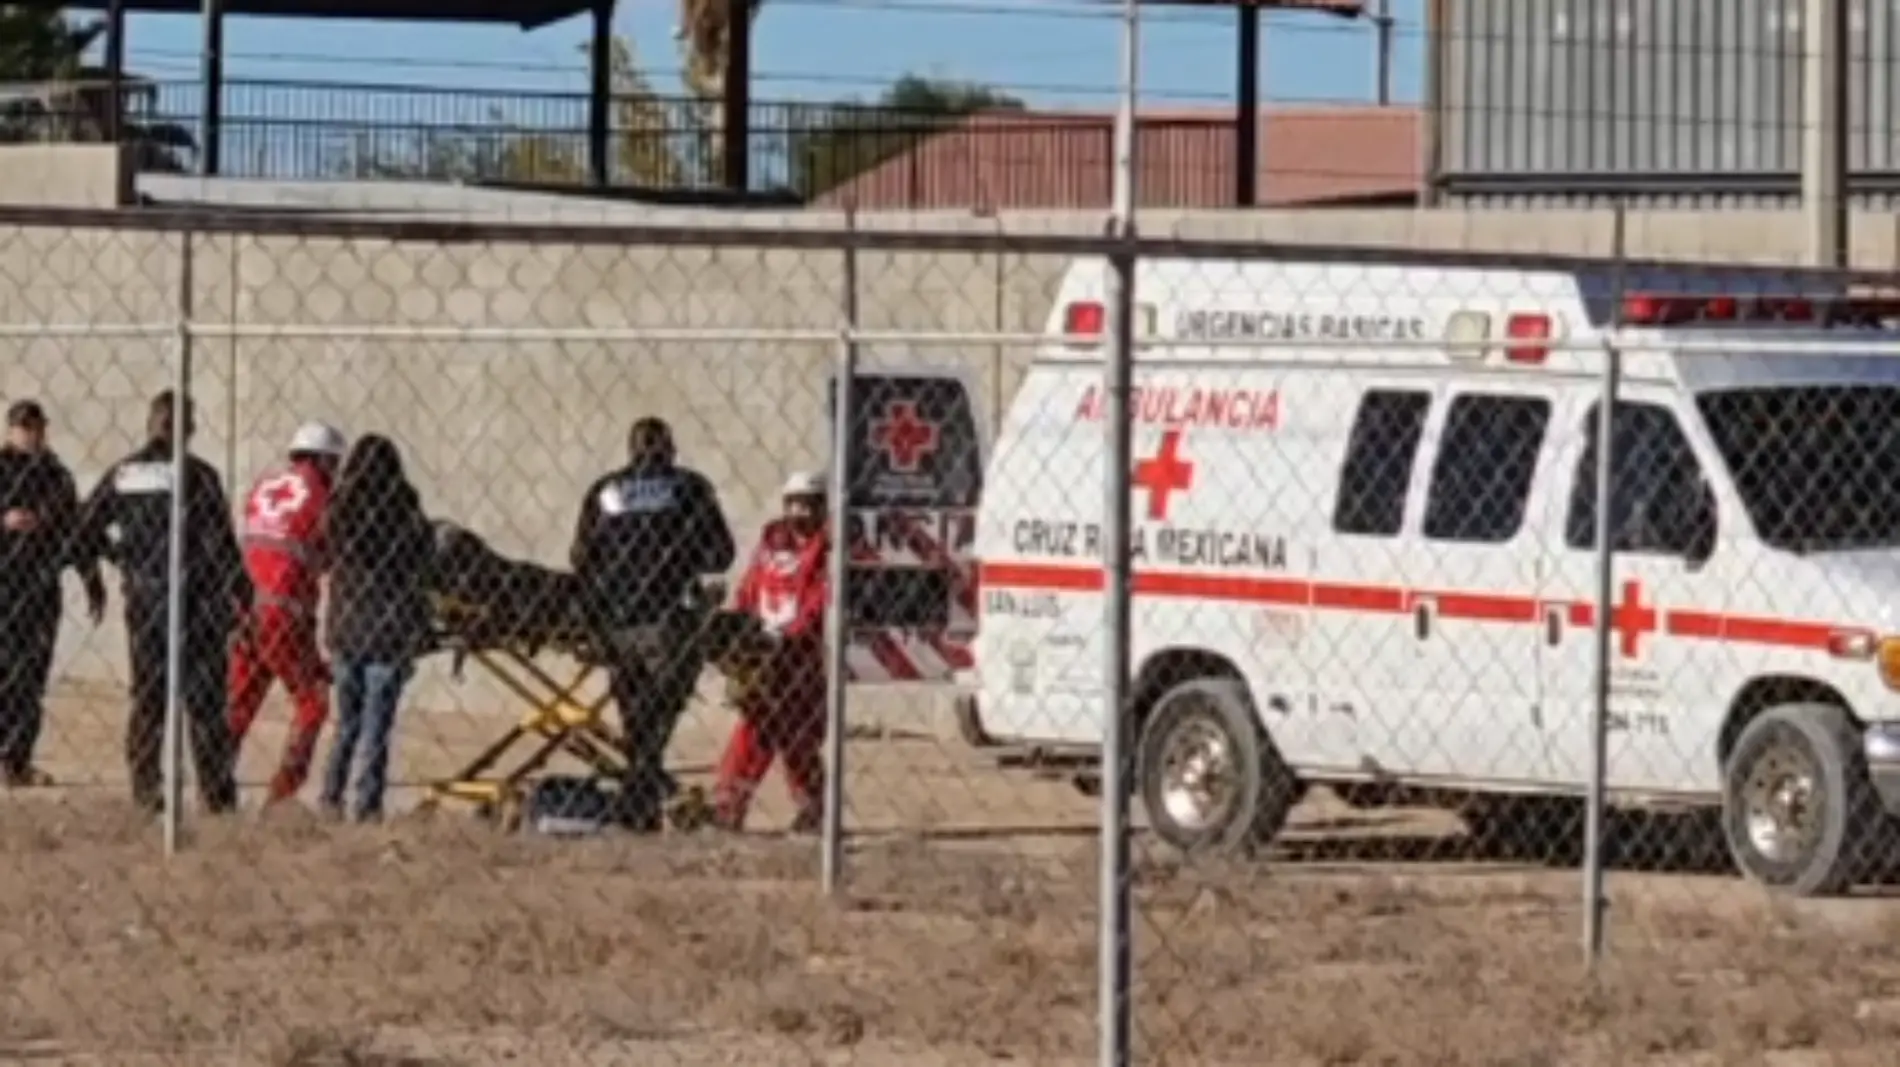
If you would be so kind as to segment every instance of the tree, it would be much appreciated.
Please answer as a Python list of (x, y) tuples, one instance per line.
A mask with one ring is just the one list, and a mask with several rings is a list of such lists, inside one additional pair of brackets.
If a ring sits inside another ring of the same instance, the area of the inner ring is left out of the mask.
[(569, 182), (585, 171), (579, 146), (559, 135), (522, 129), (508, 124), (499, 108), (489, 110), (489, 124), (469, 128), (432, 129), (395, 141), (373, 137), (367, 130), (356, 134), (351, 152), (337, 169), (339, 177), (358, 180), (398, 180), (477, 184), (487, 182)]
[(74, 79), (81, 73), (83, 54), (105, 30), (102, 22), (85, 25), (68, 22), (56, 8), (31, 5), (0, 5), (0, 79), (9, 82), (36, 82)]
[[(677, 37), (683, 65), (683, 81), (697, 100), (703, 103), (715, 102), (723, 96), (729, 53), (730, 17), (734, 0), (680, 0)], [(751, 15), (756, 16), (762, 0), (746, 0)]]
[(981, 112), (1024, 110), (1023, 101), (994, 87), (906, 74), (872, 102), (840, 101), (823, 110), (809, 128), (793, 133), (790, 164), (792, 189), (807, 199), (816, 198)]
[(610, 181), (657, 188), (678, 187), (686, 172), (675, 140), (683, 131), (669, 103), (658, 95), (647, 78), (638, 69), (635, 45), (625, 36), (615, 36), (610, 46), (612, 103), (609, 124), (611, 143)]
[[(359, 133), (353, 151), (341, 169), (343, 177), (475, 183), (512, 182), (585, 186), (591, 179), (585, 132), (532, 130), (513, 124), (500, 108), (491, 108), (485, 123), (468, 127), (424, 131), (392, 145)], [(684, 169), (673, 142), (678, 134), (667, 106), (637, 69), (632, 45), (622, 37), (612, 41), (609, 178), (613, 183), (672, 188), (680, 183)]]
[[(83, 64), (83, 55), (106, 31), (104, 22), (79, 23), (67, 20), (56, 7), (33, 5), (0, 5), (0, 83), (9, 83), (14, 91), (0, 105), (0, 143), (106, 141), (113, 102), (107, 71)], [(193, 136), (178, 124), (137, 119), (136, 112), (148, 110), (156, 95), (149, 81), (129, 76), (122, 79), (120, 142), (132, 146), (136, 166), (144, 170), (184, 172), (185, 157), (197, 149)]]
[(692, 129), (693, 151), (689, 154), (699, 181), (713, 182), (722, 174), (726, 144), (721, 107), (726, 85), (732, 12), (736, 3), (747, 3), (750, 15), (756, 15), (762, 0), (679, 0), (678, 39), (683, 68), (682, 79), (692, 98), (685, 106), (686, 124)]

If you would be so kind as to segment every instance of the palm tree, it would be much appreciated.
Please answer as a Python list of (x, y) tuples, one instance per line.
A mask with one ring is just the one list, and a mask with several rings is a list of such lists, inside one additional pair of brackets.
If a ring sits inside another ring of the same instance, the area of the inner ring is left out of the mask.
[(680, 0), (676, 37), (680, 44), (684, 69), (682, 79), (694, 98), (694, 123), (701, 132), (699, 157), (704, 166), (703, 176), (709, 178), (720, 173), (725, 134), (710, 138), (704, 134), (720, 126), (719, 107), (725, 93), (733, 4), (743, 2), (748, 4), (750, 14), (755, 16), (763, 0)]
[[(679, 19), (676, 35), (680, 42), (685, 71), (683, 78), (689, 90), (703, 101), (719, 100), (724, 92), (732, 0), (680, 0)], [(746, 0), (752, 15), (756, 14), (763, 0)]]
[[(104, 22), (79, 23), (67, 20), (56, 7), (29, 5), (0, 5), (0, 143), (59, 142), (99, 143), (108, 139), (113, 98), (108, 71), (84, 64), (84, 53), (106, 31)], [(134, 149), (134, 165), (143, 170), (182, 172), (196, 145), (193, 136), (180, 125), (130, 117), (151, 112), (157, 89), (147, 80), (133, 77), (121, 79), (119, 140)]]

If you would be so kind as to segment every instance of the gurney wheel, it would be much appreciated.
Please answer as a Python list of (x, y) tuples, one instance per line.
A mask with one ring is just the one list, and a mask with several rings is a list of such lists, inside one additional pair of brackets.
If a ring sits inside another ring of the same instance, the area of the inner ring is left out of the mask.
[(506, 833), (513, 833), (520, 829), (522, 821), (522, 807), (519, 796), (510, 795), (494, 802), (483, 802), (476, 805), (473, 812), (477, 819), (488, 823)]

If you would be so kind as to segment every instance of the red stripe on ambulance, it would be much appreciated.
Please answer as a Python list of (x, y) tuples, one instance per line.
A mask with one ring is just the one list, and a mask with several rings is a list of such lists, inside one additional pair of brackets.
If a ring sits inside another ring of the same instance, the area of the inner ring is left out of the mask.
[[(1564, 611), (1571, 626), (1592, 626), (1595, 612), (1593, 603), (1507, 594), (1324, 582), (1286, 578), (1259, 578), (1143, 570), (1134, 576), (1134, 592), (1141, 596), (1292, 606), (1359, 614), (1402, 615), (1429, 601), (1443, 619), (1518, 625), (1541, 625), (1547, 608)], [(1640, 583), (1625, 583), (1613, 620), (1624, 655), (1636, 655), (1642, 636), (1660, 631), (1672, 637), (1824, 651), (1843, 628), (1825, 623), (1712, 613), (1698, 610), (1663, 611), (1643, 601)], [(1105, 574), (1099, 567), (1032, 563), (984, 563), (980, 569), (983, 587), (1039, 592), (1101, 592), (1105, 587)]]

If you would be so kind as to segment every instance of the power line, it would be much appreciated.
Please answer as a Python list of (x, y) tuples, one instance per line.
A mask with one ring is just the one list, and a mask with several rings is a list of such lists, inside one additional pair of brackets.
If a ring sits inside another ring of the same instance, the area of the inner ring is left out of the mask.
[[(416, 68), (490, 70), (532, 73), (564, 72), (585, 73), (588, 66), (581, 60), (530, 62), (518, 60), (462, 59), (419, 59), (409, 56), (348, 55), (290, 52), (228, 52), (227, 58), (253, 61), (389, 67), (393, 65)], [(903, 10), (907, 13), (943, 14), (962, 10), (1013, 17), (1030, 16), (1037, 14), (1020, 7), (994, 7), (963, 3), (959, 0), (909, 0), (903, 4), (887, 0), (771, 0), (779, 6), (856, 7), (879, 10)], [(1369, 33), (1369, 26), (1299, 23), (1276, 28), (1275, 37), (1316, 34)], [(863, 81), (883, 84), (882, 80), (848, 75), (786, 72), (771, 76), (813, 81)], [(190, 50), (143, 49), (140, 54), (196, 61), (198, 53)], [(1421, 26), (1397, 23), (1393, 33), (1397, 40), (1424, 39), (1425, 34)], [(678, 73), (678, 68), (642, 67), (642, 73)], [(1068, 1), (1074, 9), (1097, 6)]]
[[(1120, 17), (1119, 5), (1101, 0), (1033, 0), (1006, 4), (996, 0), (771, 0), (771, 6), (847, 9), (914, 14), (971, 15), (1031, 18), (1063, 18), (1089, 20), (1113, 20)], [(1231, 22), (1231, 13), (1213, 8), (1158, 5), (1144, 10), (1144, 22), (1224, 25)], [(1316, 17), (1287, 25), (1309, 32), (1368, 32), (1371, 22)], [(1285, 12), (1312, 16), (1311, 12)]]
[[(381, 69), (491, 71), (540, 75), (585, 74), (588, 66), (578, 60), (532, 63), (516, 60), (460, 59), (419, 59), (408, 56), (348, 55), (275, 51), (227, 53), (227, 60), (268, 64), (373, 67)], [(1037, 15), (1021, 7), (1000, 7), (963, 3), (959, 0), (908, 0), (899, 4), (890, 0), (772, 0), (780, 6), (848, 7), (936, 14), (966, 11), (1012, 16)], [(885, 88), (893, 78), (811, 71), (772, 71), (755, 73), (755, 80), (764, 83), (801, 83), (856, 88)], [(199, 57), (195, 51), (172, 49), (139, 49), (137, 54), (142, 65), (175, 66), (194, 69)], [(1113, 86), (1024, 82), (1002, 86), (1032, 92), (1087, 94), (1113, 92)], [(1293, 24), (1278, 29), (1275, 35), (1352, 32), (1365, 28), (1318, 24)], [(1075, 12), (1089, 8), (1088, 17), (1100, 17), (1096, 5), (1074, 0), (1061, 0), (1067, 7), (1058, 8), (1049, 0), (1035, 6)], [(682, 73), (681, 67), (641, 66), (640, 72), (647, 77), (675, 77)], [(1424, 38), (1422, 29), (1401, 25), (1394, 30), (1396, 39)], [(1176, 96), (1208, 95), (1184, 91)]]
[[(843, 89), (881, 90), (889, 88), (894, 78), (817, 72), (767, 71), (753, 73), (754, 84), (797, 84), (831, 86)], [(276, 53), (248, 54), (228, 54), (227, 60), (299, 65), (374, 67), (388, 71), (392, 61), (385, 59)], [(1101, 96), (1114, 93), (1113, 86), (1097, 84), (1010, 81), (993, 86), (1004, 90), (1060, 96)], [(404, 64), (409, 70), (454, 69), (497, 69), (520, 73), (533, 70), (540, 73), (585, 74), (585, 67), (554, 71), (515, 64), (448, 61), (444, 63), (418, 62)], [(196, 56), (187, 52), (153, 50), (144, 54), (158, 57), (155, 61), (139, 63), (142, 67), (175, 70), (183, 74), (196, 75)], [(1198, 91), (1155, 89), (1155, 94), (1184, 99), (1194, 97), (1221, 99), (1223, 95)], [(678, 68), (642, 67), (642, 76), (662, 78), (676, 77), (683, 72)], [(459, 87), (390, 84), (391, 89), (434, 90), (449, 93), (468, 91)], [(522, 92), (547, 92), (563, 95), (560, 90), (518, 89)], [(479, 88), (505, 92), (509, 89), (485, 86)]]

